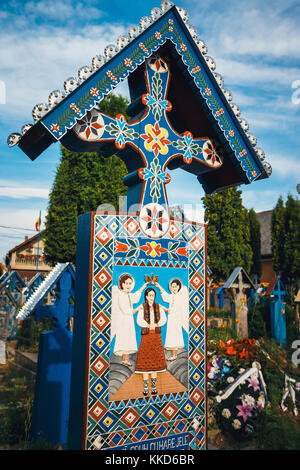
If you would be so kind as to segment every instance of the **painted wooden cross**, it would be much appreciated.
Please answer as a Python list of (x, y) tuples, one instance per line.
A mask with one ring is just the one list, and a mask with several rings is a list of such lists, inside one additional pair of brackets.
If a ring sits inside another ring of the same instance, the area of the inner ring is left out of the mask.
[(286, 321), (285, 300), (286, 292), (279, 276), (274, 281), (274, 286), (270, 294), (270, 298), (272, 299), (270, 303), (270, 312), (271, 334), (276, 340), (278, 344), (286, 345)]
[[(238, 274), (237, 282), (231, 283), (231, 287), (233, 290), (235, 307), (236, 325), (237, 336), (240, 338), (248, 338), (248, 320), (247, 316), (248, 314), (248, 310), (247, 297), (244, 290), (252, 287), (251, 284), (243, 281), (243, 271), (241, 270)], [(238, 289), (238, 291), (235, 290)]]
[[(192, 132), (186, 131), (182, 135), (174, 130), (168, 119), (167, 113), (171, 111), (172, 105), (167, 97), (171, 74), (166, 60), (156, 54), (146, 61), (144, 76), (147, 93), (142, 94), (142, 111), (139, 117), (128, 123), (121, 113), (114, 119), (102, 113), (95, 108), (87, 112), (86, 116), (78, 121), (74, 128), (70, 139), (66, 146), (72, 150), (78, 150), (78, 139), (86, 143), (91, 143), (91, 149), (101, 150), (107, 157), (118, 152), (128, 167), (129, 174), (124, 178), (124, 182), (128, 187), (128, 207), (135, 205), (136, 212), (139, 213), (139, 220), (142, 231), (151, 238), (160, 238), (167, 232), (169, 225), (169, 211), (165, 185), (170, 182), (171, 177), (167, 170), (168, 166), (172, 160), (180, 158), (182, 162), (180, 166), (193, 166), (192, 173), (197, 173), (197, 168), (204, 165), (212, 169), (217, 169), (222, 165), (223, 161), (216, 151), (212, 141), (208, 138), (193, 138)], [(96, 96), (98, 92), (96, 88), (91, 90)]]

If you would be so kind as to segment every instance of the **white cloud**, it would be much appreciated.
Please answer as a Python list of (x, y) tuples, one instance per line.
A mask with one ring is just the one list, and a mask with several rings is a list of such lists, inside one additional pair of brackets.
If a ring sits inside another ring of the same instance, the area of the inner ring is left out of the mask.
[(41, 188), (25, 187), (19, 186), (21, 187), (7, 187), (3, 186), (2, 188), (0, 185), (0, 197), (4, 197), (16, 199), (40, 198), (44, 199), (48, 199), (49, 194), (49, 190), (47, 189)]
[(50, 92), (58, 89), (63, 90), (63, 82), (71, 76), (76, 77), (79, 68), (86, 65), (91, 66), (92, 58), (96, 55), (103, 55), (104, 49), (108, 44), (115, 42), (118, 37), (124, 33), (124, 26), (112, 23), (95, 26), (88, 26), (79, 30), (65, 28), (51, 27), (38, 28), (32, 33), (25, 28), (22, 33), (13, 31), (0, 31), (1, 54), (0, 61), (0, 79), (5, 83), (6, 91), (6, 105), (1, 105), (0, 114), (6, 122), (8, 116), (24, 116), (24, 123), (33, 121), (31, 112), (36, 103), (47, 103)]
[(48, 187), (37, 187), (36, 182), (28, 180), (26, 185), (24, 185), (24, 181), (0, 179), (0, 197), (6, 197), (16, 199), (40, 198), (44, 199), (48, 199), (49, 195), (49, 191), (50, 191)]
[(223, 4), (218, 5), (214, 2), (207, 6), (206, 10), (202, 7), (195, 6), (191, 12), (192, 23), (197, 27), (203, 39), (207, 38), (210, 53), (222, 51), (222, 55), (232, 56), (230, 57), (244, 56), (250, 59), (261, 55), (267, 59), (284, 57), (289, 58), (293, 57), (300, 58), (299, 41), (300, 34), (298, 25), (299, 9), (297, 13), (298, 5), (294, 1), (286, 2), (262, 2), (258, 0), (249, 0), (247, 4), (234, 0), (227, 2), (225, 9)]
[(278, 173), (281, 177), (294, 176), (300, 175), (300, 157), (299, 159), (300, 150), (296, 149), (295, 154), (290, 157), (287, 155), (277, 155), (271, 154), (268, 158), (273, 170), (273, 174)]
[(300, 69), (296, 67), (292, 67), (275, 65), (269, 65), (261, 60), (257, 62), (257, 59), (248, 62), (231, 58), (225, 58), (215, 57), (217, 68), (216, 70), (224, 77), (225, 83), (237, 84), (242, 85), (249, 84), (254, 87), (257, 84), (270, 90), (277, 88), (279, 93), (282, 93), (282, 87), (290, 89), (292, 81), (300, 78)]
[(82, 2), (73, 2), (69, 0), (51, 0), (51, 2), (41, 1), (29, 1), (24, 4), (24, 12), (27, 17), (29, 16), (34, 19), (40, 16), (45, 20), (52, 19), (58, 22), (61, 18), (65, 22), (76, 18), (76, 20), (81, 19), (98, 19), (103, 15), (102, 11), (97, 8), (87, 5)]

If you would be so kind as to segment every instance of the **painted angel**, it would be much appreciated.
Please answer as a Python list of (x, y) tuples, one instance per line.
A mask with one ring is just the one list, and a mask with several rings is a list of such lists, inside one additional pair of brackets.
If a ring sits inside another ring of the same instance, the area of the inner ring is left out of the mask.
[(137, 352), (137, 345), (134, 321), (134, 312), (133, 305), (139, 302), (142, 293), (147, 284), (146, 282), (140, 289), (135, 292), (132, 292), (134, 285), (134, 278), (129, 274), (125, 273), (120, 276), (118, 282), (118, 286), (112, 286), (112, 293), (111, 320), (111, 342), (115, 339), (113, 353), (118, 356), (122, 356), (122, 364), (130, 366), (132, 365), (129, 359), (129, 355)]
[(178, 349), (184, 348), (184, 341), (182, 329), (184, 329), (188, 334), (189, 328), (189, 299), (187, 287), (183, 285), (182, 280), (175, 278), (169, 282), (169, 287), (170, 293), (167, 293), (158, 283), (154, 283), (160, 291), (163, 301), (169, 303), (167, 329), (165, 343), (165, 349), (170, 350), (171, 354), (168, 360), (173, 361), (177, 359)]

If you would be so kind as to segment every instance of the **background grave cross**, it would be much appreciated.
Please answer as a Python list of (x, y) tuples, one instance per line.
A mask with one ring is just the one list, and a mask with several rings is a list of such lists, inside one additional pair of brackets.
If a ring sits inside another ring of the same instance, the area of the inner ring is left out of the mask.
[(168, 166), (173, 159), (182, 158), (182, 164), (205, 165), (212, 169), (217, 169), (224, 163), (216, 151), (213, 144), (209, 138), (193, 138), (192, 132), (186, 131), (182, 135), (175, 131), (168, 119), (167, 114), (172, 108), (172, 104), (167, 98), (169, 84), (171, 75), (168, 64), (160, 55), (153, 55), (145, 64), (144, 75), (146, 91), (141, 97), (144, 108), (138, 117), (128, 123), (122, 114), (117, 115), (115, 119), (108, 116), (95, 109), (88, 111), (85, 118), (79, 120), (73, 129), (73, 133), (78, 139), (92, 144), (91, 148), (100, 150), (109, 156), (118, 152), (126, 164), (129, 174), (124, 178), (124, 182), (128, 187), (128, 207), (137, 204), (141, 229), (147, 236), (158, 238), (165, 234), (169, 225), (169, 211), (165, 185), (170, 182), (171, 177), (167, 170)]
[(247, 297), (245, 291), (247, 289), (252, 288), (251, 284), (244, 281), (243, 278), (243, 273), (241, 270), (238, 275), (238, 279), (237, 282), (231, 284), (233, 291), (234, 296), (235, 310), (237, 325), (237, 334), (239, 338), (248, 338), (248, 321), (247, 317), (248, 313)]

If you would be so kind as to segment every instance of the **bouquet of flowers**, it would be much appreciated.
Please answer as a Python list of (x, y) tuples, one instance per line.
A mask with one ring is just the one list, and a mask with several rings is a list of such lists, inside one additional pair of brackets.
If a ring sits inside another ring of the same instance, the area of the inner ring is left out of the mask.
[[(255, 425), (267, 403), (267, 397), (266, 388), (261, 370), (260, 364), (256, 361), (244, 367), (244, 363), (239, 362), (235, 359), (231, 361), (225, 351), (231, 347), (236, 351), (238, 350), (243, 351), (243, 349), (238, 348), (232, 343), (221, 348), (223, 355), (218, 355), (215, 350), (209, 354), (207, 369), (208, 381), (208, 393), (215, 399), (216, 420), (222, 430), (229, 432), (234, 435), (237, 439), (251, 437), (255, 430)], [(236, 356), (235, 353), (230, 356)]]

